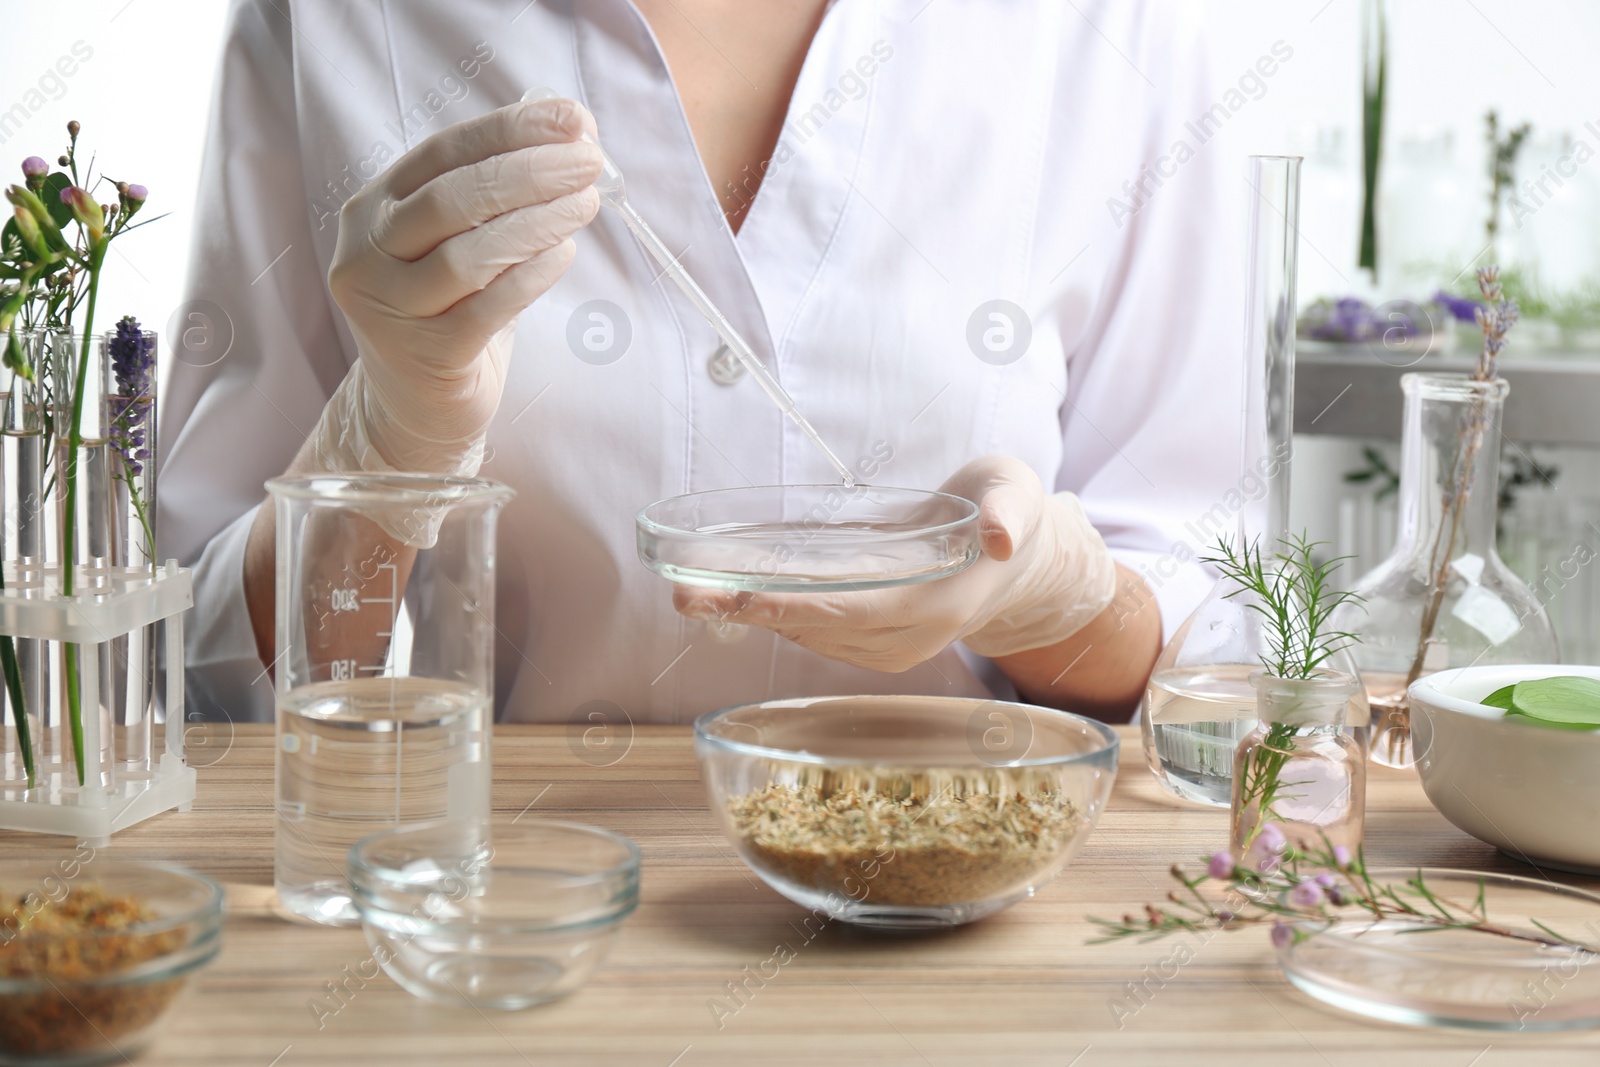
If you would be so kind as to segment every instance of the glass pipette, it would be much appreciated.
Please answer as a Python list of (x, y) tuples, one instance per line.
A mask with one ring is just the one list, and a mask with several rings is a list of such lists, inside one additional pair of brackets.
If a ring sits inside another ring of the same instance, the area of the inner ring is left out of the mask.
[[(603, 204), (615, 209), (638, 240), (714, 329), (729, 349), (778, 407), (828, 460), (847, 486), (855, 483), (850, 470), (829, 447), (797, 407), (794, 400), (759, 359), (748, 344), (626, 198), (623, 175), (602, 147), (603, 171), (594, 184)], [(539, 87), (524, 93), (523, 101), (559, 98), (560, 94), (549, 88)], [(586, 134), (583, 139), (601, 147)]]

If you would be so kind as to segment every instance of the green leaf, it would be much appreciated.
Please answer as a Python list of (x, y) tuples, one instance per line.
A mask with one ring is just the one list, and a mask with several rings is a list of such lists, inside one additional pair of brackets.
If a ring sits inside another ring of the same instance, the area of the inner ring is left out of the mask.
[(1480, 703), (1484, 705), (1501, 709), (1512, 712), (1514, 706), (1512, 699), (1515, 684), (1502, 687), (1482, 699)]
[(56, 172), (47, 176), (38, 195), (45, 205), (51, 217), (59, 227), (64, 227), (73, 221), (71, 210), (61, 199), (61, 191), (73, 185), (69, 175), (63, 172)]
[(1543, 679), (1532, 679), (1517, 683), (1513, 691), (1513, 711), (1527, 717), (1551, 723), (1600, 727), (1600, 679), (1577, 676), (1559, 676)]

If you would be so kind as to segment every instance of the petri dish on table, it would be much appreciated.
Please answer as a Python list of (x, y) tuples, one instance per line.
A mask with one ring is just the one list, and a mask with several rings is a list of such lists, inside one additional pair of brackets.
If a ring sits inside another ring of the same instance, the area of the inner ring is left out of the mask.
[(968, 567), (980, 554), (977, 505), (961, 497), (932, 491), (834, 483), (818, 485), (759, 486), (692, 493), (655, 502), (640, 511), (636, 519), (638, 555), (647, 568), (677, 583), (734, 591), (772, 592), (868, 590), (944, 578)]
[(1561, 948), (1476, 930), (1433, 928), (1402, 920), (1343, 923), (1277, 949), (1278, 962), (1289, 982), (1315, 999), (1360, 1016), (1405, 1025), (1501, 1031), (1547, 1031), (1600, 1027), (1600, 966), (1595, 966), (1600, 942), (1600, 895), (1544, 880), (1460, 870), (1403, 868), (1370, 871), (1373, 882), (1400, 884), (1420, 874), (1431, 892), (1456, 910), (1476, 908), (1481, 884), (1483, 912), (1489, 922), (1535, 939), (1553, 931), (1577, 945)]

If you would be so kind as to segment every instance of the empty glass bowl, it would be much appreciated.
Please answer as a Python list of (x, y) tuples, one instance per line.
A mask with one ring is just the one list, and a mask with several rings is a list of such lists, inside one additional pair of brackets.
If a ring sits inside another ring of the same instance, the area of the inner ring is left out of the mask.
[(110, 858), (82, 848), (67, 858), (0, 861), (0, 1065), (87, 1065), (124, 1062), (154, 1039), (161, 1023), (196, 971), (215, 958), (220, 948), (224, 895), (211, 879), (171, 864)]
[(516, 1010), (557, 999), (579, 988), (600, 965), (618, 928), (638, 905), (640, 854), (633, 842), (607, 830), (581, 824), (528, 818), (485, 822), (445, 821), (402, 827), (368, 837), (351, 848), (349, 870), (353, 899), (374, 958), (400, 986), (423, 998), (486, 1009)]
[(1442, 929), (1400, 919), (1345, 922), (1277, 948), (1278, 961), (1289, 981), (1312, 997), (1357, 1015), (1405, 1025), (1527, 1032), (1600, 1027), (1600, 971), (1594, 946), (1600, 942), (1600, 895), (1542, 880), (1461, 870), (1400, 868), (1369, 872), (1375, 883), (1396, 884), (1421, 876), (1434, 896), (1452, 904), (1457, 915), (1481, 907), (1487, 922), (1531, 938), (1549, 937), (1551, 931), (1576, 943), (1564, 948), (1468, 929)]
[(770, 886), (817, 915), (880, 928), (960, 925), (993, 914), (1033, 894), (1061, 872), (1092, 831), (1116, 778), (1118, 739), (1111, 727), (1074, 714), (1021, 704), (969, 698), (909, 696), (862, 696), (783, 700), (736, 707), (704, 715), (696, 722), (696, 752), (715, 816), (741, 856)]
[(931, 580), (959, 572), (979, 557), (978, 506), (963, 498), (935, 491), (838, 484), (766, 486), (717, 490), (674, 497), (647, 506), (636, 517), (639, 559), (652, 571), (679, 583), (737, 591), (838, 591), (880, 588)]

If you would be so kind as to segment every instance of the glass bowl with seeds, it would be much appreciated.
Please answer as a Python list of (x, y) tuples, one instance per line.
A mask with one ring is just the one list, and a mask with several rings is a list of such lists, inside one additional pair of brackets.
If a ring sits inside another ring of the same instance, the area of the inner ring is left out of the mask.
[(879, 927), (941, 927), (973, 922), (1029, 897), (1063, 871), (1096, 823), (1115, 780), (1119, 742), (1112, 728), (1079, 715), (1023, 704), (972, 698), (904, 696), (860, 696), (780, 700), (730, 708), (702, 716), (696, 723), (696, 752), (712, 808), (725, 834), (747, 864), (776, 890), (817, 917)]
[(223, 920), (223, 890), (211, 879), (172, 864), (106, 857), (85, 845), (53, 858), (0, 860), (0, 1065), (85, 1065), (124, 1062), (154, 1040), (161, 1022), (195, 974), (218, 954)]

